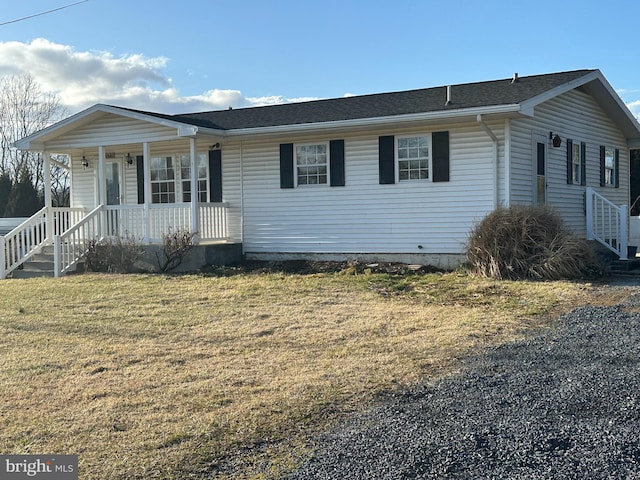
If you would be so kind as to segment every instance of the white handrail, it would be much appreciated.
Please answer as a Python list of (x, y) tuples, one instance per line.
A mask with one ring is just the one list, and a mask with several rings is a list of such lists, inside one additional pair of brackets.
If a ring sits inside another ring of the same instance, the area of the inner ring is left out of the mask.
[(587, 239), (597, 241), (619, 256), (620, 260), (627, 260), (628, 226), (628, 209), (627, 205), (616, 205), (590, 187), (586, 189), (586, 213)]
[(28, 219), (16, 227), (3, 238), (0, 264), (0, 279), (4, 279), (10, 273), (40, 250), (47, 238), (46, 229), (46, 218), (48, 211), (48, 207), (44, 207)]
[(88, 242), (91, 240), (99, 240), (102, 238), (101, 227), (102, 212), (104, 211), (104, 205), (100, 205), (93, 210), (78, 222), (61, 234), (54, 236), (54, 276), (59, 277), (76, 265), (83, 256), (87, 249)]

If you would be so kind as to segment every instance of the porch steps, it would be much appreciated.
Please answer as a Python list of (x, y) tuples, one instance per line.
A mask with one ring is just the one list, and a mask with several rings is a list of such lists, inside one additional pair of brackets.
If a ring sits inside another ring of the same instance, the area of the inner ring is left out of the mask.
[(596, 241), (592, 241), (591, 243), (597, 256), (603, 265), (607, 267), (610, 274), (617, 275), (615, 274), (624, 275), (640, 275), (640, 256), (631, 257), (627, 260), (619, 260), (618, 256)]
[(45, 246), (40, 253), (33, 256), (30, 261), (26, 261), (23, 265), (21, 269), (14, 270), (12, 273), (12, 278), (17, 279), (21, 278), (54, 277), (54, 255), (52, 246)]

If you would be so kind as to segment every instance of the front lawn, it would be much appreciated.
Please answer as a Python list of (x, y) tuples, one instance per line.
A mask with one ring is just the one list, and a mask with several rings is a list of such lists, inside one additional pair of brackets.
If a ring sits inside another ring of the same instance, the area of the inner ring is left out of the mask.
[(598, 288), (587, 284), (563, 282), (496, 282), (455, 273), (422, 275), (245, 273), (232, 276), (80, 275), (54, 279), (0, 281), (0, 451), (6, 454), (78, 454), (82, 479), (276, 478), (306, 457), (312, 436), (340, 420), (346, 414), (366, 407), (377, 395), (421, 379), (450, 374), (461, 368), (460, 359), (481, 347), (509, 340), (529, 328), (546, 327), (551, 317), (593, 297)]

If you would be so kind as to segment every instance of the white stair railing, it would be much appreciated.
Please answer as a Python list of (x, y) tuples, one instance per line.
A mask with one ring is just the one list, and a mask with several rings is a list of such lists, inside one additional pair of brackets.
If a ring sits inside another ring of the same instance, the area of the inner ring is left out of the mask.
[(73, 267), (81, 260), (87, 249), (91, 240), (100, 240), (103, 236), (101, 232), (102, 215), (105, 210), (104, 205), (100, 205), (93, 210), (78, 222), (61, 234), (54, 236), (54, 276), (59, 277), (68, 271)]
[(591, 187), (587, 187), (586, 194), (586, 215), (587, 239), (597, 241), (619, 256), (620, 260), (627, 260), (628, 224), (628, 209), (627, 205), (616, 205), (597, 192)]
[(47, 238), (46, 225), (48, 208), (44, 207), (28, 219), (19, 225), (5, 236), (0, 238), (1, 255), (0, 260), (0, 279), (4, 279), (10, 273), (40, 250), (45, 243)]

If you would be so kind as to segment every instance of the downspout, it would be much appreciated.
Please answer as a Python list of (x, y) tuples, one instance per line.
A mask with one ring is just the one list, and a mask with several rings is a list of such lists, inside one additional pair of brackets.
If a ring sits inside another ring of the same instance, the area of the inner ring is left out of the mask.
[(495, 134), (485, 122), (481, 114), (477, 114), (477, 123), (479, 123), (487, 134), (491, 139), (493, 143), (494, 155), (494, 168), (495, 170), (493, 178), (493, 209), (498, 208), (498, 183), (499, 169), (498, 171), (499, 161), (498, 139)]
[(240, 239), (242, 247), (242, 255), (244, 256), (245, 253), (244, 248), (244, 224), (245, 220), (244, 211), (244, 168), (243, 147), (243, 143), (244, 142), (240, 141), (240, 203)]

